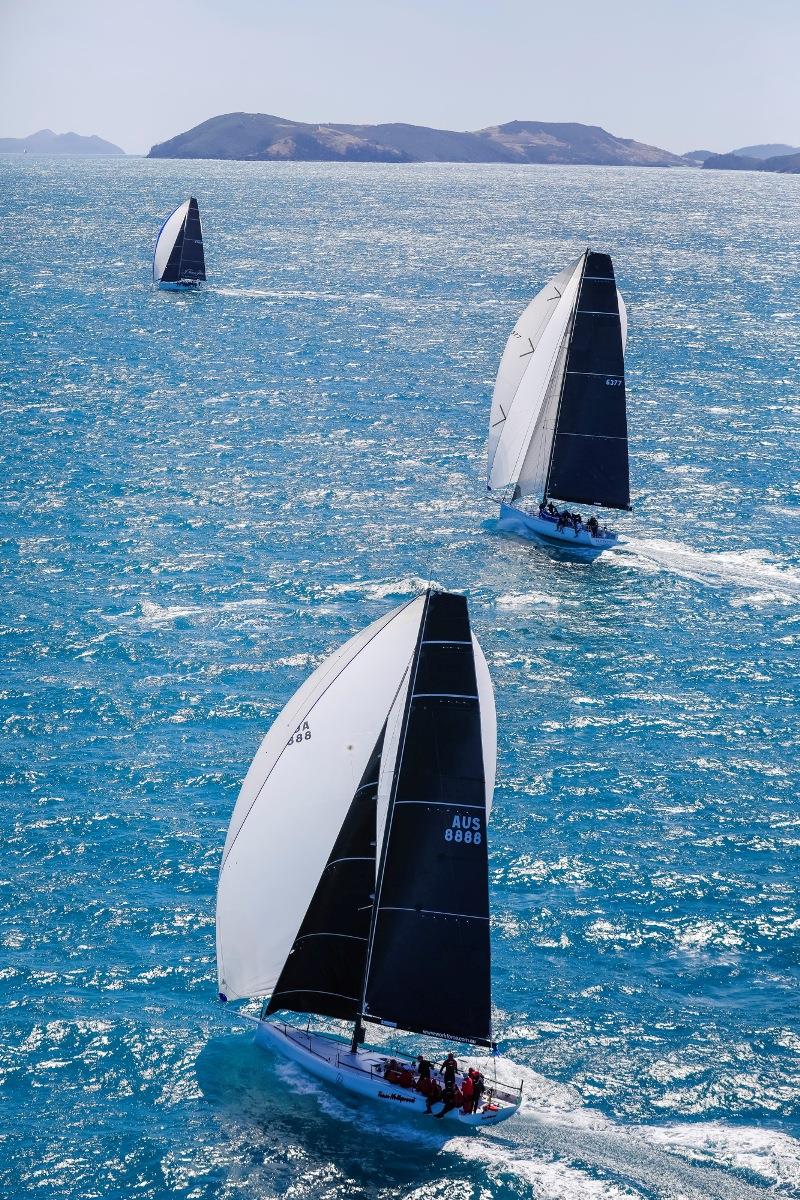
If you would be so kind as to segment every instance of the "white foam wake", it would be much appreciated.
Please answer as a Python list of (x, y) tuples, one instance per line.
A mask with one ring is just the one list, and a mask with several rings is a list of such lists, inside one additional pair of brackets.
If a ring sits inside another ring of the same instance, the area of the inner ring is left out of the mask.
[[(502, 1081), (523, 1083), (523, 1105), (514, 1122), (470, 1136), (447, 1136), (451, 1132), (411, 1119), (400, 1122), (369, 1103), (339, 1094), (292, 1064), (279, 1061), (275, 1070), (294, 1093), (312, 1096), (323, 1114), (393, 1143), (414, 1142), (435, 1153), (448, 1154), (480, 1167), (491, 1183), (514, 1180), (528, 1186), (537, 1200), (760, 1200), (766, 1187), (784, 1196), (800, 1196), (800, 1143), (786, 1135), (750, 1127), (734, 1127), (722, 1123), (672, 1124), (664, 1126), (623, 1125), (585, 1106), (576, 1089), (553, 1081), (507, 1058), (492, 1060)], [(482, 1059), (479, 1064), (488, 1078), (494, 1068)]]
[(665, 540), (626, 538), (621, 541), (608, 561), (650, 570), (665, 570), (697, 582), (740, 589), (748, 593), (739, 603), (776, 601), (786, 603), (797, 603), (800, 599), (800, 572), (779, 562), (768, 551), (758, 550), (708, 552)]

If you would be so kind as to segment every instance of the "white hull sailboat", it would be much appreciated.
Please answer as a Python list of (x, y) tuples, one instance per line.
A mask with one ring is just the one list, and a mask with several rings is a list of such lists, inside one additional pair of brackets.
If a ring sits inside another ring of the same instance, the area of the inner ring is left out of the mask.
[[(368, 627), (327, 658), (289, 702), (267, 734), (245, 778), (228, 830), (217, 895), (217, 951), (220, 1000), (265, 997), (256, 1040), (323, 1079), (401, 1112), (440, 1115), (467, 1128), (498, 1123), (518, 1111), (520, 1091), (488, 1080), (475, 1110), (454, 1092), (464, 1073), (429, 1105), (431, 1087), (414, 1069), (365, 1046), (366, 1024), (375, 1024), (449, 1042), (492, 1048), (487, 831), (496, 765), (496, 721), (493, 690), (486, 662), (471, 629), (464, 596), (429, 590)], [(349, 1043), (310, 1028), (313, 1015), (352, 1023)], [(275, 1017), (280, 1013), (303, 1013), (309, 1021), (306, 1031)]]
[[(427, 1114), (426, 1097), (414, 1086), (408, 1087), (395, 1082), (388, 1083), (384, 1077), (391, 1059), (389, 1055), (362, 1047), (353, 1050), (350, 1044), (328, 1034), (309, 1031), (284, 1022), (260, 1020), (255, 1039), (257, 1044), (292, 1061), (310, 1073), (331, 1085), (341, 1087), (380, 1104), (384, 1107), (414, 1117), (442, 1115), (449, 1125), (457, 1124), (465, 1130), (497, 1124), (514, 1115), (519, 1107), (522, 1092), (489, 1078), (477, 1112), (465, 1113), (462, 1105), (445, 1112), (443, 1099), (435, 1102)], [(410, 1072), (415, 1063), (402, 1064)]]
[(154, 250), (153, 263), (153, 280), (162, 290), (180, 290), (194, 286), (206, 280), (203, 240), (197, 200), (192, 196), (175, 209), (161, 226)]
[[(596, 520), (558, 508), (555, 502), (630, 511), (630, 496), (624, 358), (627, 329), (626, 308), (616, 285), (610, 256), (589, 250), (549, 282), (521, 315), (505, 347), (493, 392), (488, 447), (487, 493), (501, 502), (501, 525), (561, 547), (595, 555), (616, 544), (619, 535)], [(527, 498), (539, 499), (538, 509), (528, 510), (519, 503)]]
[(615, 531), (601, 529), (595, 534), (583, 524), (577, 528), (573, 525), (559, 527), (559, 519), (549, 515), (541, 516), (526, 512), (514, 506), (501, 502), (500, 507), (500, 521), (503, 528), (526, 535), (530, 535), (566, 549), (599, 553), (616, 545), (620, 537)]

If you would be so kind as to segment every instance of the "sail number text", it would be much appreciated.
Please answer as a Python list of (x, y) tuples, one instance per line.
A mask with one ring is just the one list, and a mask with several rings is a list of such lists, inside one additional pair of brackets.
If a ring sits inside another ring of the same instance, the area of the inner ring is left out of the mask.
[(309, 723), (307, 720), (300, 724), (290, 738), (287, 745), (299, 744), (305, 741), (311, 740), (312, 736)]
[(456, 815), (449, 826), (444, 829), (444, 841), (451, 842), (480, 845), (482, 840), (481, 822), (479, 817), (473, 817)]
[(611, 387), (623, 387), (623, 380), (620, 378), (606, 378), (605, 385)]

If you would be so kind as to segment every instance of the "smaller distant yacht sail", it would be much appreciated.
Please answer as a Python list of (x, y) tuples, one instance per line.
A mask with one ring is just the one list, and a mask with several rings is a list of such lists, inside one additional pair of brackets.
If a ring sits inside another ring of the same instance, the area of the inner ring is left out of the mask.
[[(487, 492), (501, 502), (501, 518), (552, 543), (596, 554), (616, 543), (619, 535), (593, 516), (588, 518), (565, 507), (572, 504), (630, 511), (630, 493), (624, 357), (628, 315), (617, 287), (610, 255), (588, 250), (550, 281), (521, 315), (506, 345), (494, 388), (489, 430)], [(538, 507), (528, 511), (517, 503), (529, 497), (539, 501)]]
[(195, 286), (206, 279), (202, 232), (197, 201), (193, 196), (179, 206), (167, 219), (162, 226), (156, 242), (153, 260), (153, 280), (161, 287), (167, 289), (178, 289)]
[[(499, 1123), (517, 1112), (522, 1092), (483, 1075), (480, 1060), (434, 1063), (393, 1057), (364, 1045), (368, 1023), (456, 1043), (492, 1047), (487, 832), (496, 764), (496, 719), (492, 684), (485, 659), (471, 628), (464, 596), (429, 590), (367, 627), (326, 659), (289, 702), (267, 733), (241, 788), (227, 835), (217, 891), (217, 952), (220, 1000), (265, 997), (255, 1041), (330, 1083), (377, 1102), (399, 1115), (440, 1117), (467, 1130)], [(344, 1036), (312, 1030), (310, 1015), (351, 1023)], [(276, 1015), (297, 1012), (309, 1018), (301, 1026)]]

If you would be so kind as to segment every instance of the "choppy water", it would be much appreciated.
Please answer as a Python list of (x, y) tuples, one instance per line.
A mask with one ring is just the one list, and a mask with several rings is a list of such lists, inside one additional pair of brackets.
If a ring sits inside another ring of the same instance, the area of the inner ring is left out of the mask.
[[(7, 1137), (0, 1145), (0, 1191), (12, 1197), (406, 1197), (681, 1198), (800, 1195), (798, 972), (797, 642), (800, 631), (797, 178), (569, 168), (413, 167), (22, 160), (0, 162), (3, 227), (2, 556), (3, 837), (0, 846), (0, 1094)], [(222, 841), (240, 779), (269, 721), (322, 654), (430, 579), (465, 590), (495, 678), (500, 719), (499, 781), (491, 851), (496, 1022), (506, 1069), (526, 1080), (525, 1112), (491, 1135), (452, 1139), (397, 1123), (269, 1058), (214, 1003), (213, 897)], [(612, 252), (628, 306), (634, 516), (622, 520), (629, 544), (589, 566), (560, 560), (493, 529), (481, 482), (490, 383), (507, 333), (526, 299), (587, 242)], [(163, 215), (191, 191), (201, 200), (210, 282), (201, 295), (158, 294), (149, 283), (151, 245)]]

